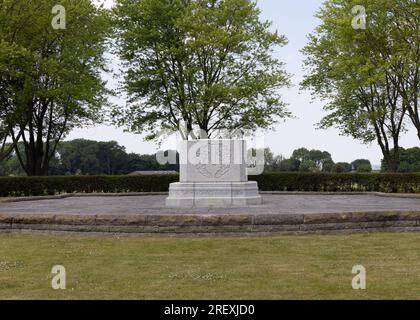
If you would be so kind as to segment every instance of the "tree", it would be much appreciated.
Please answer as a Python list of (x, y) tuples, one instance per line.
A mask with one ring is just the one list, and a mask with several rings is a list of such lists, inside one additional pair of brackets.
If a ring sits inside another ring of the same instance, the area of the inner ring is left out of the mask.
[(345, 162), (338, 162), (340, 163), (336, 163), (332, 168), (332, 172), (337, 173), (346, 173), (351, 172), (352, 168), (350, 164)]
[[(411, 87), (410, 92), (420, 89), (408, 83), (407, 74), (414, 64), (418, 66), (418, 55), (411, 54), (404, 57), (408, 46), (389, 29), (396, 25), (406, 31), (406, 26), (395, 10), (406, 5), (413, 9), (413, 0), (327, 0), (317, 16), (323, 22), (310, 37), (310, 42), (303, 50), (307, 57), (305, 63), (308, 72), (302, 84), (303, 88), (308, 88), (323, 99), (330, 101), (324, 108), (330, 113), (319, 123), (322, 128), (334, 126), (339, 128), (342, 134), (349, 135), (366, 143), (370, 143), (376, 140), (381, 149), (389, 171), (397, 171), (400, 151), (399, 140), (400, 135), (404, 130), (404, 120), (411, 100), (402, 93), (401, 87)], [(368, 24), (366, 29), (354, 30), (352, 22), (355, 18), (352, 14), (352, 9), (357, 5), (363, 5), (368, 13)]]
[(330, 153), (325, 151), (316, 150), (312, 150), (309, 152), (309, 156), (311, 160), (315, 162), (317, 167), (321, 170), (323, 170), (324, 166), (325, 163), (327, 163), (327, 166), (330, 161), (332, 161), (332, 158)]
[[(400, 163), (398, 168), (398, 172), (408, 173), (413, 172), (420, 172), (420, 148), (418, 147), (413, 147), (415, 148), (403, 149), (401, 150), (400, 161)], [(383, 158), (382, 162), (382, 166), (381, 170), (383, 171), (387, 171), (387, 163), (386, 163)]]
[(160, 165), (156, 159), (156, 155), (141, 155), (133, 153), (128, 154), (123, 146), (121, 146), (115, 141), (101, 142), (82, 139), (76, 139), (76, 140), (60, 142), (57, 148), (56, 156), (51, 162), (50, 174), (55, 175), (73, 175), (77, 174), (86, 175), (122, 175), (131, 173), (135, 171), (149, 171), (154, 170), (158, 171), (165, 170), (178, 170), (178, 165)]
[(301, 162), (308, 160), (310, 160), (310, 152), (308, 149), (304, 148), (300, 148), (293, 151), (291, 159), (299, 160)]
[(215, 136), (218, 132), (239, 129), (269, 128), (280, 119), (289, 115), (277, 89), (289, 84), (289, 76), (283, 69), (283, 64), (273, 57), (273, 50), (278, 46), (285, 45), (287, 41), (285, 37), (269, 30), (271, 23), (260, 20), (260, 12), (254, 0), (118, 0), (114, 9), (118, 36), (118, 54), (125, 63), (126, 72), (123, 89), (129, 94), (128, 110), (117, 109), (114, 114), (119, 124), (126, 125), (132, 131), (140, 133), (148, 132), (147, 139), (155, 139), (160, 129), (178, 130), (184, 139), (202, 137), (192, 131), (198, 129), (205, 134), (205, 138)]
[(265, 147), (264, 152), (265, 165), (271, 168), (273, 168), (275, 164), (275, 158), (273, 153), (270, 148), (266, 148)]
[(295, 172), (299, 170), (300, 165), (300, 161), (295, 159), (284, 159), (280, 161), (279, 161), (277, 167), (276, 165), (276, 169), (277, 171), (286, 172)]
[(124, 147), (120, 146), (117, 142), (113, 141), (105, 142), (100, 142), (82, 139), (78, 139), (59, 143), (57, 150), (57, 161), (54, 162), (55, 166), (51, 167), (53, 174), (77, 174), (75, 173), (94, 175), (99, 175), (104, 174), (109, 175), (113, 175), (125, 173), (129, 159)]
[(323, 164), (322, 168), (322, 172), (327, 173), (332, 172), (333, 168), (335, 164), (333, 160), (326, 160)]
[(97, 158), (98, 147), (97, 142), (83, 139), (77, 139), (72, 141), (64, 141), (59, 143), (57, 147), (55, 161), (52, 162), (51, 170), (51, 174), (67, 174), (71, 175), (76, 174), (90, 174), (94, 175), (100, 173), (100, 164)]
[[(5, 30), (5, 24), (9, 18), (6, 11), (0, 8), (0, 162), (6, 159), (16, 146), (17, 142), (9, 143), (10, 133), (11, 129), (16, 127), (19, 113), (21, 112), (22, 102), (18, 97), (18, 93), (23, 93), (24, 75), (19, 67), (24, 65), (26, 62), (27, 51), (23, 48), (9, 41), (15, 41), (13, 36), (8, 42), (3, 38), (1, 30)], [(19, 140), (21, 134), (20, 130), (16, 140)]]
[[(365, 159), (357, 159), (351, 163), (352, 170), (355, 171), (371, 172), (372, 170), (372, 166), (370, 161)], [(362, 167), (362, 168), (360, 171), (359, 169)]]
[[(420, 148), (418, 147), (413, 147), (415, 148), (411, 148), (403, 150), (401, 156), (401, 164), (408, 164), (410, 167), (410, 172), (420, 172)], [(400, 167), (398, 171), (402, 171)]]
[[(105, 69), (104, 52), (107, 46), (106, 39), (109, 29), (108, 18), (104, 9), (96, 7), (90, 0), (61, 0), (60, 14), (65, 14), (66, 25), (64, 29), (53, 28), (52, 22), (54, 17), (51, 13), (57, 2), (53, 0), (3, 0), (0, 10), (0, 42), (24, 52), (25, 62), (11, 64), (12, 75), (17, 75), (11, 85), (7, 81), (3, 81), (9, 90), (6, 99), (11, 109), (6, 111), (7, 121), (1, 125), (12, 140), (15, 153), (27, 175), (44, 175), (48, 173), (50, 160), (54, 157), (58, 143), (71, 129), (100, 119), (100, 111), (106, 100), (105, 83), (101, 80), (100, 72)], [(16, 145), (21, 137), (24, 148), (23, 152)], [(64, 27), (64, 20), (60, 21), (60, 27)], [(0, 61), (0, 69), (1, 62), (6, 56), (1, 56)], [(0, 49), (0, 56), (5, 53)]]
[(372, 172), (372, 166), (365, 163), (360, 165), (359, 165), (357, 169), (357, 172), (360, 173), (368, 173)]
[(99, 149), (97, 154), (99, 162), (101, 163), (104, 168), (103, 173), (110, 175), (114, 175), (118, 174), (125, 173), (127, 169), (127, 161), (128, 157), (126, 152), (125, 147), (121, 146), (115, 141), (110, 141), (108, 142), (99, 142)]
[(299, 171), (304, 172), (315, 172), (319, 171), (319, 167), (317, 165), (315, 161), (311, 160), (305, 160), (301, 162), (299, 167)]
[[(16, 156), (15, 152), (11, 151), (0, 163), (0, 176), (22, 176), (26, 175), (22, 168), (17, 157)], [(19, 141), (18, 146), (18, 147), (23, 150), (23, 143)]]
[[(332, 158), (330, 153), (326, 151), (315, 150), (315, 149), (309, 151), (308, 149), (304, 148), (299, 148), (301, 149), (294, 150), (291, 159), (297, 160), (302, 163), (305, 162), (310, 161), (314, 163), (318, 171), (324, 171), (324, 166), (325, 166), (329, 167), (332, 161)], [(308, 163), (303, 166), (306, 168), (308, 167), (309, 163)]]
[(393, 16), (392, 23), (388, 26), (387, 31), (390, 35), (389, 47), (376, 47), (380, 52), (383, 59), (388, 62), (391, 69), (398, 76), (393, 78), (394, 82), (397, 87), (407, 106), (408, 115), (417, 131), (417, 135), (420, 141), (420, 111), (419, 107), (420, 75), (420, 41), (419, 37), (420, 29), (420, 18), (418, 1), (414, 0), (401, 0), (397, 1), (392, 1), (392, 8), (387, 7), (389, 14)]

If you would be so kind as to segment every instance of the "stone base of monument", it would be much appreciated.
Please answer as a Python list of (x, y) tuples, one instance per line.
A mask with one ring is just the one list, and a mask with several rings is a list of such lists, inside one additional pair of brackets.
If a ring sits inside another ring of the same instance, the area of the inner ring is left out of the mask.
[(258, 191), (258, 186), (256, 182), (249, 182), (247, 175), (247, 163), (246, 165), (247, 153), (246, 142), (243, 140), (194, 140), (181, 142), (180, 157), (180, 182), (171, 184), (169, 190), (169, 196), (166, 201), (166, 206), (178, 208), (199, 207), (222, 207), (261, 205), (262, 201)]
[(220, 182), (222, 183), (174, 183), (170, 185), (170, 189), (169, 196), (166, 200), (166, 206), (169, 207), (183, 208), (196, 207), (200, 208), (207, 207), (226, 207), (243, 206), (258, 205), (262, 204), (262, 199), (259, 194), (257, 182), (238, 182), (226, 183)]

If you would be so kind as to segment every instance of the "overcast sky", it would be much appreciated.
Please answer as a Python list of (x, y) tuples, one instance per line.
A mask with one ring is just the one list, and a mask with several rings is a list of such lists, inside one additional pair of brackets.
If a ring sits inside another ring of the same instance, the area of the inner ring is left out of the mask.
[[(266, 133), (265, 140), (266, 146), (270, 147), (274, 153), (289, 157), (294, 150), (301, 147), (321, 149), (330, 152), (336, 162), (350, 162), (359, 158), (369, 159), (374, 164), (380, 164), (381, 154), (380, 148), (376, 144), (364, 145), (348, 137), (340, 136), (336, 129), (319, 130), (314, 127), (325, 114), (322, 109), (323, 101), (311, 102), (310, 92), (303, 92), (299, 90), (299, 83), (303, 77), (302, 63), (303, 57), (299, 51), (307, 42), (307, 36), (320, 22), (313, 16), (323, 1), (319, 0), (259, 0), (259, 6), (262, 11), (262, 18), (273, 22), (273, 28), (286, 35), (290, 44), (277, 50), (277, 55), (286, 65), (287, 71), (292, 74), (293, 88), (281, 90), (285, 101), (296, 118), (290, 119), (275, 126), (274, 131)], [(81, 138), (103, 141), (115, 140), (125, 146), (128, 152), (134, 152), (143, 154), (156, 152), (158, 147), (155, 143), (143, 141), (143, 136), (128, 133), (124, 133), (122, 129), (104, 126), (97, 126), (90, 128), (73, 130), (66, 140)], [(402, 147), (418, 146), (418, 140), (412, 127), (410, 127), (408, 133), (402, 137)], [(112, 100), (123, 107), (126, 103), (121, 99)], [(105, 0), (106, 5), (111, 6), (114, 0)]]

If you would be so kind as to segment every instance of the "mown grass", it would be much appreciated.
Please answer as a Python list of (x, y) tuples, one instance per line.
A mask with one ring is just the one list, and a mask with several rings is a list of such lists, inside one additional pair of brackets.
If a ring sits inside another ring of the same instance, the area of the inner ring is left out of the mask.
[[(0, 235), (0, 299), (7, 299), (381, 299), (420, 299), (420, 234), (391, 234), (368, 234), (317, 236), (244, 237), (182, 238), (158, 237), (97, 237), (8, 234)], [(352, 267), (361, 263), (367, 270), (367, 289), (363, 291), (351, 289)], [(51, 286), (51, 270), (54, 265), (64, 265), (67, 273), (67, 290), (53, 290)]]

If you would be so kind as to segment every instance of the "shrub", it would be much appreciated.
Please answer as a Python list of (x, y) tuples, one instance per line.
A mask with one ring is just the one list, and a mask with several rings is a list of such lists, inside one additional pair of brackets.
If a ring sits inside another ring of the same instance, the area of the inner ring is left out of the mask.
[[(15, 196), (30, 196), (51, 195), (67, 193), (110, 193), (133, 192), (163, 192), (168, 191), (169, 184), (179, 180), (179, 175), (149, 175), (145, 176), (62, 176), (40, 177), (0, 177), (0, 197)], [(371, 173), (338, 174), (316, 173), (285, 173), (269, 173), (258, 176), (251, 176), (250, 180), (257, 181), (261, 191), (304, 191), (327, 192), (351, 192), (374, 191), (392, 193), (420, 193), (420, 174), (393, 174)]]

